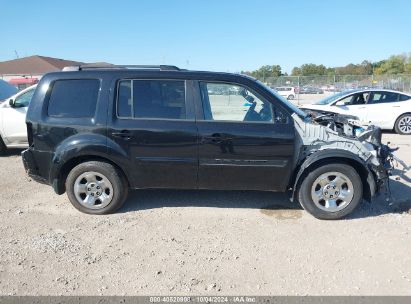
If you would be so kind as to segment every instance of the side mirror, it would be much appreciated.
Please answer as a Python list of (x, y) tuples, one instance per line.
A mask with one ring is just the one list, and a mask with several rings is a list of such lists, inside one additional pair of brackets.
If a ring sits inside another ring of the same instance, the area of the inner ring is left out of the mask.
[(248, 95), (244, 97), (246, 98), (245, 99), (249, 102), (251, 103), (254, 102), (254, 98), (252, 96)]
[(15, 107), (14, 100), (12, 99), (10, 99), (9, 102), (10, 107)]
[(345, 106), (345, 102), (343, 101), (339, 101), (334, 104), (336, 106)]

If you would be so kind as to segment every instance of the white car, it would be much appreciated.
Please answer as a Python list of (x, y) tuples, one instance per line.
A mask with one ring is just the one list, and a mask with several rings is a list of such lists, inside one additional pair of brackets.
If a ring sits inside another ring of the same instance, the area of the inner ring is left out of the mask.
[(384, 130), (394, 130), (400, 134), (411, 134), (411, 95), (397, 91), (381, 89), (366, 89), (362, 90), (354, 90), (346, 91), (330, 96), (319, 101), (317, 103), (304, 105), (300, 108), (321, 112), (328, 112), (356, 116), (360, 121), (377, 126)]
[(284, 97), (289, 100), (294, 100), (297, 94), (296, 89), (293, 87), (276, 87), (275, 90), (279, 95)]
[(26, 122), (25, 122), (27, 109), (35, 90), (36, 85), (34, 85), (21, 91), (5, 100), (0, 106), (0, 153), (5, 152), (9, 148), (23, 148), (28, 146)]

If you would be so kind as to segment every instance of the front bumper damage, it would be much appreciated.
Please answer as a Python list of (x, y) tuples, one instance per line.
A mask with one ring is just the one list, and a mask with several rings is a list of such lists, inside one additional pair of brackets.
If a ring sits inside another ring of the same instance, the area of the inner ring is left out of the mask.
[(308, 118), (305, 120), (294, 114), (293, 116), (296, 128), (298, 141), (298, 151), (296, 154), (295, 164), (305, 167), (310, 163), (310, 159), (314, 158), (318, 159), (321, 154), (331, 157), (334, 155), (339, 155), (343, 152), (348, 156), (358, 162), (361, 162), (368, 172), (368, 175), (366, 179), (371, 191), (369, 201), (375, 193), (385, 190), (386, 200), (391, 200), (391, 195), (389, 181), (389, 177), (392, 173), (395, 161), (403, 167), (403, 171), (409, 170), (408, 166), (393, 154), (398, 149), (393, 149), (386, 145), (382, 144), (382, 134), (380, 128), (373, 126), (365, 126), (353, 117), (336, 114), (328, 115), (322, 115), (315, 118)]

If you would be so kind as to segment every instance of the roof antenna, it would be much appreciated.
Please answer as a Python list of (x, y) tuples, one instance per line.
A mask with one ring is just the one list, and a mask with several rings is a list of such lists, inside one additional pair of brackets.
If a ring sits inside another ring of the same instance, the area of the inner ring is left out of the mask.
[(18, 50), (14, 50), (16, 58), (19, 59), (19, 55), (17, 51)]

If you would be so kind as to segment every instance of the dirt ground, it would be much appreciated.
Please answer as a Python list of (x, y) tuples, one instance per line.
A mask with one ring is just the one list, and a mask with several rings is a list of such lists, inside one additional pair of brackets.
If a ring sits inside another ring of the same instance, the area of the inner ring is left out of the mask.
[[(393, 205), (388, 205), (381, 196), (372, 203), (364, 203), (347, 220), (333, 221), (319, 221), (290, 203), (283, 194), (239, 191), (231, 192), (203, 191), (133, 191), (125, 205), (117, 214), (106, 216), (91, 216), (80, 213), (71, 206), (66, 196), (56, 196), (50, 187), (35, 182), (26, 177), (18, 150), (0, 158), (0, 295), (239, 295), (411, 295), (411, 202), (410, 173), (401, 181), (392, 180)], [(411, 137), (385, 134), (383, 139), (400, 146), (399, 156), (411, 164)]]

